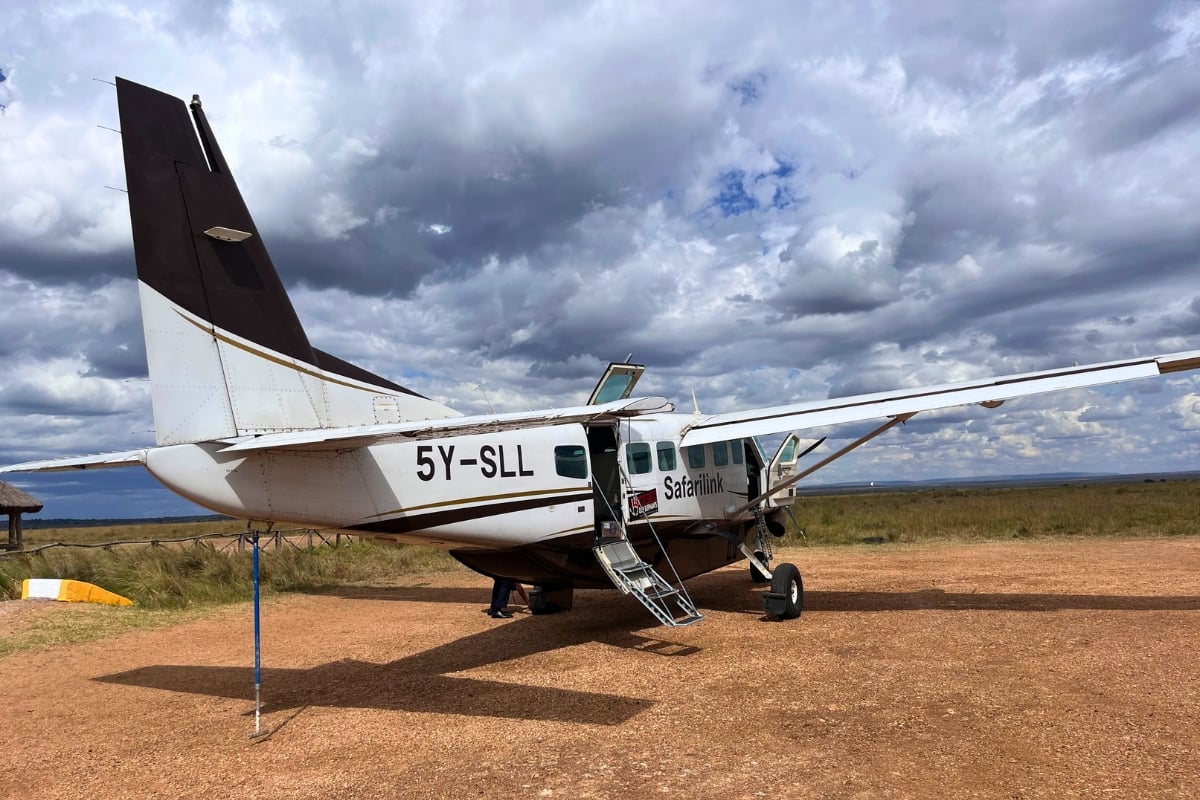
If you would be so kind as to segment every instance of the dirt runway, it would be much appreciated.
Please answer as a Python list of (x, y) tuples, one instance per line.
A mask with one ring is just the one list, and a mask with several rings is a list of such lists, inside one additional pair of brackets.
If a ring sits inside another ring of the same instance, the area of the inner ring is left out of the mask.
[(266, 738), (253, 741), (251, 620), (248, 604), (166, 629), (134, 631), (104, 641), (16, 653), (0, 660), (0, 797), (9, 798), (519, 798), (964, 798), (1193, 798), (1200, 787), (1200, 538), (790, 550), (786, 555), (806, 574), (807, 607), (803, 618), (787, 623), (762, 622), (759, 594), (741, 568), (728, 568), (688, 584), (706, 620), (686, 629), (661, 629), (639, 606), (613, 592), (579, 592), (572, 613), (498, 621), (483, 615), (491, 583), (467, 571), (407, 577), (402, 585), (273, 599), (262, 612)]

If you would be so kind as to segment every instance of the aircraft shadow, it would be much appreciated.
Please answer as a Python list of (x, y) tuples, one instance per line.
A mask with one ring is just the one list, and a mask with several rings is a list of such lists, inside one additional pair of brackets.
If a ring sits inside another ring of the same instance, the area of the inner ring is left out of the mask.
[[(872, 612), (907, 610), (998, 610), (1032, 612), (1071, 610), (1184, 610), (1200, 610), (1200, 596), (1184, 595), (1116, 595), (1064, 593), (978, 593), (929, 588), (915, 591), (841, 591), (805, 590), (804, 613), (859, 611)], [(703, 576), (689, 581), (688, 588), (702, 614), (706, 609), (757, 615), (762, 615), (761, 593), (766, 587), (752, 585), (743, 572), (726, 571)]]
[[(619, 725), (654, 704), (651, 700), (606, 693), (518, 683), (451, 674), (581, 644), (596, 642), (664, 657), (685, 657), (700, 652), (698, 648), (638, 634), (627, 628), (646, 627), (648, 620), (637, 614), (612, 614), (612, 608), (601, 607), (555, 617), (523, 617), (389, 663), (342, 660), (304, 669), (270, 668), (263, 669), (264, 712), (268, 713), (313, 706), (348, 707), (610, 725)], [(253, 701), (253, 674), (249, 667), (174, 665), (150, 665), (96, 678), (100, 682)]]
[[(1074, 609), (1093, 610), (1200, 610), (1200, 596), (1159, 596), (1033, 593), (974, 593), (931, 588), (915, 591), (830, 591), (806, 590), (805, 612), (846, 611), (948, 610), (1000, 610), (1040, 612)], [(688, 590), (700, 611), (708, 610), (762, 615), (761, 593), (767, 587), (752, 584), (743, 572), (726, 571), (697, 577), (687, 582)], [(432, 585), (413, 587), (344, 587), (319, 593), (350, 599), (385, 600), (479, 604), (482, 609), (489, 602), (488, 590), (484, 588), (443, 589)], [(649, 617), (636, 603), (609, 590), (583, 590), (578, 596), (598, 599), (606, 620), (634, 628), (649, 625)], [(573, 618), (587, 615), (595, 610), (596, 600), (586, 610), (578, 608), (566, 616)]]
[(856, 592), (822, 591), (805, 592), (805, 611), (869, 611), (924, 610), (963, 610), (967, 611), (990, 610), (1041, 612), (1068, 610), (1200, 610), (1200, 596), (1157, 596), (1023, 593), (977, 593), (951, 592), (933, 588), (928, 590), (901, 592)]
[[(701, 651), (697, 647), (634, 632), (653, 624), (646, 611), (626, 597), (596, 592), (593, 599), (565, 614), (539, 617), (519, 613), (515, 620), (388, 663), (341, 660), (305, 669), (265, 668), (266, 713), (316, 706), (365, 708), (608, 725), (619, 725), (653, 705), (653, 700), (549, 686), (536, 686), (453, 674), (587, 643), (600, 643), (660, 657), (685, 658)], [(1064, 610), (1200, 610), (1200, 596), (1159, 596), (1023, 593), (973, 593), (932, 589), (916, 591), (806, 591), (805, 613), (933, 610), (1050, 612)], [(150, 665), (96, 678), (100, 682), (253, 701), (252, 672), (248, 667), (174, 665)], [(741, 573), (725, 572), (704, 576), (688, 583), (699, 608), (761, 616), (760, 593)], [(444, 589), (433, 587), (373, 587), (342, 589), (327, 593), (348, 598), (451, 602), (446, 595), (458, 598), (456, 602), (485, 604), (485, 592), (478, 589)]]
[(487, 606), (490, 601), (491, 586), (451, 588), (439, 587), (433, 584), (397, 587), (389, 586), (369, 586), (337, 587), (315, 590), (306, 593), (355, 600), (372, 600), (418, 602), (429, 602)]

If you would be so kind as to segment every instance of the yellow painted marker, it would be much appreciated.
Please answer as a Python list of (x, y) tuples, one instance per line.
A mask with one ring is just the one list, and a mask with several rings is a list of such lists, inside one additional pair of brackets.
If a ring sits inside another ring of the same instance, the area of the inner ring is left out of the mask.
[(67, 579), (25, 579), (22, 583), (22, 599), (45, 599), (69, 602), (83, 602), (122, 606), (132, 606), (133, 601), (92, 584), (80, 581)]

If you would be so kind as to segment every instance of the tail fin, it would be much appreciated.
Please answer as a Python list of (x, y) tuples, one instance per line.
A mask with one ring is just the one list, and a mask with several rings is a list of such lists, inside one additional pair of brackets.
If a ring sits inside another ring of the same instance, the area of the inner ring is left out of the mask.
[(182, 100), (120, 78), (116, 79), (130, 209), (157, 438), (159, 445), (204, 441), (243, 435), (459, 416), (451, 409), (312, 347), (277, 274), (196, 97), (191, 104), (195, 127)]

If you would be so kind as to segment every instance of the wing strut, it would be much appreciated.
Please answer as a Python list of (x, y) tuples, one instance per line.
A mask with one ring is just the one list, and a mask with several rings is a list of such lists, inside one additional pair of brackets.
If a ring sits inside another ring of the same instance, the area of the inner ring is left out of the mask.
[(744, 504), (727, 513), (727, 517), (735, 517), (755, 507), (780, 490), (787, 488), (839, 458), (889, 430), (896, 425), (906, 422), (914, 416), (917, 412), (911, 412), (892, 417), (884, 424), (846, 446), (805, 470), (776, 485), (772, 486), (767, 492), (749, 500)]

